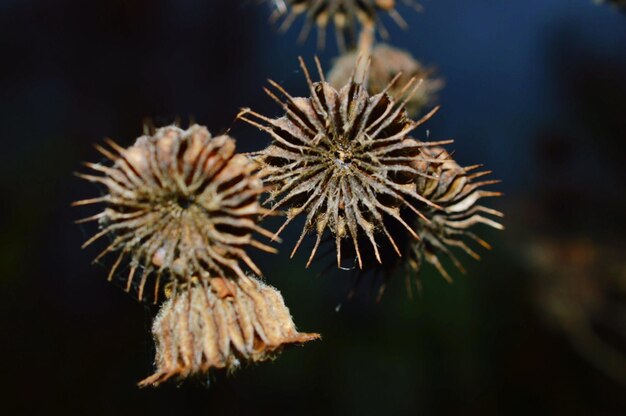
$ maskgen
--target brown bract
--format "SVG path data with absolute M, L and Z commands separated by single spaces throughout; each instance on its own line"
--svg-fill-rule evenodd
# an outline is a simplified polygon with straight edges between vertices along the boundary
M 299 41 L 304 41 L 308 36 L 313 26 L 317 26 L 318 42 L 318 48 L 323 48 L 325 44 L 326 29 L 330 22 L 334 25 L 338 45 L 341 50 L 346 50 L 346 35 L 353 41 L 356 37 L 356 33 L 358 25 L 368 28 L 376 27 L 383 38 L 389 37 L 387 31 L 381 22 L 378 14 L 382 12 L 388 14 L 400 27 L 404 28 L 408 25 L 396 9 L 396 0 L 274 0 L 275 10 L 271 17 L 272 21 L 285 17 L 279 29 L 284 32 L 290 27 L 299 16 L 305 15 L 305 22 L 299 36 Z M 418 10 L 422 9 L 414 0 L 402 0 L 403 3 Z
M 401 253 L 384 223 L 386 218 L 393 218 L 401 223 L 414 238 L 419 237 L 400 215 L 401 208 L 408 208 L 428 222 L 420 210 L 428 206 L 437 207 L 417 192 L 416 179 L 425 173 L 415 168 L 415 161 L 424 159 L 423 148 L 449 142 L 422 143 L 410 138 L 409 134 L 435 113 L 436 109 L 417 122 L 408 118 L 404 107 L 412 92 L 402 102 L 396 102 L 387 92 L 395 80 L 379 94 L 369 95 L 361 80 L 355 80 L 353 75 L 348 83 L 338 91 L 325 81 L 318 60 L 317 65 L 322 81 L 313 83 L 302 60 L 301 65 L 308 82 L 310 97 L 291 97 L 279 84 L 269 82 L 283 98 L 270 91 L 265 90 L 286 112 L 281 118 L 271 119 L 245 108 L 239 117 L 271 135 L 273 140 L 271 145 L 256 155 L 262 166 L 262 176 L 271 189 L 269 202 L 274 204 L 272 210 L 287 209 L 287 219 L 277 234 L 298 215 L 306 213 L 305 226 L 292 254 L 297 250 L 306 234 L 312 231 L 318 235 L 309 259 L 309 265 L 318 248 L 325 230 L 329 229 L 336 238 L 337 264 L 341 264 L 341 239 L 349 237 L 354 244 L 359 266 L 363 265 L 358 243 L 359 235 L 366 235 L 371 244 L 378 262 L 382 263 L 377 244 L 377 235 L 385 234 L 399 256 Z M 405 92 L 412 89 L 414 79 L 405 88 Z
M 451 277 L 444 268 L 440 260 L 441 255 L 448 257 L 461 272 L 465 272 L 464 268 L 451 249 L 453 247 L 459 248 L 475 259 L 480 259 L 479 255 L 467 244 L 467 240 L 472 241 L 489 250 L 490 245 L 469 229 L 478 224 L 483 224 L 500 230 L 505 227 L 487 216 L 503 217 L 502 213 L 479 204 L 481 198 L 498 196 L 502 193 L 482 189 L 486 186 L 499 183 L 499 180 L 476 180 L 491 173 L 490 171 L 477 171 L 482 166 L 478 165 L 461 168 L 443 148 L 430 147 L 422 150 L 426 157 L 416 162 L 416 169 L 428 172 L 429 176 L 417 177 L 418 190 L 421 195 L 437 204 L 439 208 L 430 208 L 426 215 L 430 221 L 425 221 L 421 218 L 415 218 L 416 230 L 422 240 L 412 242 L 409 265 L 417 271 L 421 268 L 422 259 L 435 266 L 440 273 L 446 280 L 451 281 Z
M 232 281 L 215 277 L 207 283 L 195 282 L 173 295 L 162 307 L 153 325 L 153 333 L 157 346 L 155 374 L 140 382 L 140 387 L 155 386 L 171 378 L 181 380 L 189 377 L 206 375 L 212 369 L 234 370 L 243 363 L 260 362 L 271 358 L 287 345 L 303 343 L 320 338 L 318 334 L 308 334 L 298 332 L 280 293 L 275 289 L 254 278 L 246 277 Z
M 95 146 L 113 165 L 86 163 L 85 165 L 100 175 L 79 174 L 83 179 L 106 186 L 106 194 L 98 198 L 80 201 L 73 205 L 103 203 L 105 207 L 103 211 L 82 221 L 98 220 L 101 230 L 83 245 L 87 246 L 103 236 L 110 236 L 112 242 L 97 256 L 96 260 L 111 252 L 118 253 L 109 275 L 110 280 L 126 256 L 131 259 L 126 289 L 130 291 L 136 274 L 140 274 L 138 286 L 138 297 L 142 299 L 145 284 L 149 276 L 155 275 L 154 293 L 156 301 L 162 276 L 174 283 L 188 280 L 191 275 L 206 280 L 211 275 L 244 277 L 239 261 L 243 262 L 257 274 L 261 272 L 244 251 L 244 247 L 250 245 L 269 252 L 275 250 L 255 240 L 251 233 L 256 232 L 270 236 L 272 235 L 255 224 L 263 211 L 258 202 L 259 194 L 263 192 L 262 182 L 257 175 L 258 166 L 243 155 L 235 154 L 235 141 L 227 136 L 212 137 L 206 128 L 195 125 L 186 130 L 173 126 L 158 129 L 155 134 L 139 137 L 135 144 L 126 149 L 108 140 L 111 150 Z

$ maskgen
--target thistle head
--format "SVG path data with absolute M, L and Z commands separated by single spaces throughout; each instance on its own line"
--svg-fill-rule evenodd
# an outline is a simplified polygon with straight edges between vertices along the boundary
M 280 31 L 287 31 L 297 18 L 301 15 L 305 15 L 305 22 L 299 36 L 299 41 L 305 41 L 314 25 L 317 29 L 318 41 L 318 48 L 323 49 L 326 42 L 326 29 L 330 24 L 334 25 L 335 34 L 340 50 L 345 50 L 347 46 L 352 46 L 355 42 L 357 27 L 368 30 L 376 28 L 383 38 L 388 38 L 388 33 L 380 19 L 379 13 L 387 13 L 401 28 L 407 28 L 407 23 L 396 9 L 396 0 L 272 0 L 274 5 L 274 11 L 271 17 L 272 22 L 283 18 Z M 402 0 L 404 4 L 420 10 L 420 6 L 414 0 Z
M 139 383 L 140 387 L 156 386 L 170 379 L 181 380 L 192 377 L 205 376 L 212 370 L 225 369 L 231 371 L 236 369 L 243 363 L 255 363 L 270 359 L 278 354 L 285 346 L 302 344 L 319 338 L 319 334 L 299 333 L 279 291 L 252 277 L 245 277 L 234 281 L 229 279 L 213 278 L 208 282 L 195 280 L 184 286 L 180 286 L 170 299 L 163 304 L 154 322 L 152 330 L 157 347 L 155 363 L 157 368 L 155 373 Z
M 339 91 L 325 81 L 318 60 L 317 64 L 321 81 L 313 82 L 302 60 L 301 65 L 309 87 L 310 97 L 292 97 L 280 85 L 270 81 L 276 92 L 265 90 L 283 109 L 285 115 L 273 119 L 247 109 L 242 111 L 239 117 L 270 135 L 273 140 L 269 147 L 257 154 L 263 176 L 271 191 L 268 202 L 273 203 L 272 210 L 287 209 L 287 219 L 277 234 L 298 215 L 306 214 L 305 226 L 292 254 L 297 250 L 307 233 L 317 233 L 317 240 L 309 258 L 310 264 L 327 229 L 336 239 L 337 263 L 341 264 L 341 240 L 348 239 L 353 243 L 359 267 L 364 266 L 358 237 L 366 236 L 377 261 L 383 263 L 378 248 L 378 236 L 385 235 L 398 254 L 402 255 L 384 222 L 390 219 L 398 222 L 415 238 L 419 237 L 399 213 L 405 208 L 428 221 L 421 213 L 425 206 L 437 207 L 417 191 L 417 178 L 425 174 L 415 167 L 415 162 L 423 157 L 423 148 L 449 142 L 423 143 L 412 138 L 408 135 L 434 114 L 437 108 L 417 122 L 408 117 L 405 108 L 406 102 L 418 86 L 413 79 L 404 89 L 407 97 L 399 103 L 387 93 L 397 78 L 379 94 L 370 95 L 360 79 L 353 77 Z
M 137 139 L 134 145 L 124 148 L 108 139 L 109 149 L 99 146 L 95 146 L 110 162 L 105 164 L 85 163 L 87 167 L 94 171 L 94 175 L 79 174 L 83 179 L 104 185 L 105 194 L 98 198 L 80 201 L 73 205 L 104 204 L 104 209 L 99 213 L 82 221 L 97 221 L 101 230 L 86 242 L 84 247 L 105 236 L 110 237 L 111 243 L 97 256 L 97 260 L 110 253 L 118 253 L 109 275 L 110 280 L 124 259 L 130 259 L 126 288 L 128 292 L 138 277 L 138 297 L 142 299 L 148 278 L 154 277 L 154 300 L 157 300 L 162 277 L 173 284 L 186 281 L 192 276 L 205 280 L 212 276 L 243 277 L 240 260 L 256 273 L 261 273 L 243 249 L 250 245 L 270 252 L 274 250 L 254 239 L 252 233 L 269 234 L 255 223 L 264 211 L 258 203 L 259 194 L 263 192 L 262 180 L 257 177 L 258 166 L 246 157 L 235 153 L 235 141 L 227 136 L 212 137 L 206 128 L 195 125 L 186 130 L 173 126 L 158 129 L 153 135 L 145 135 Z
M 471 245 L 477 245 L 489 249 L 490 245 L 476 234 L 473 229 L 475 225 L 482 224 L 501 231 L 505 227 L 491 218 L 504 216 L 501 212 L 481 205 L 483 198 L 501 196 L 500 192 L 485 189 L 499 180 L 478 180 L 492 172 L 479 170 L 481 165 L 462 167 L 457 164 L 443 148 L 432 147 L 422 149 L 426 157 L 416 161 L 416 168 L 430 174 L 417 179 L 418 190 L 420 194 L 437 204 L 438 208 L 429 208 L 426 215 L 430 221 L 425 221 L 421 218 L 414 218 L 415 229 L 422 239 L 411 243 L 408 263 L 415 272 L 419 271 L 424 260 L 433 265 L 446 280 L 452 280 L 442 263 L 442 258 L 449 258 L 458 270 L 464 273 L 465 269 L 452 249 L 459 249 L 475 259 L 481 258 Z

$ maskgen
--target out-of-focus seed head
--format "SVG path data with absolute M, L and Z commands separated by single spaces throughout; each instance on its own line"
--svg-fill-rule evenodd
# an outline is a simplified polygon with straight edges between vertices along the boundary
M 75 202 L 77 206 L 103 202 L 104 211 L 82 221 L 98 221 L 101 230 L 85 243 L 84 248 L 102 237 L 109 236 L 112 242 L 97 256 L 96 261 L 109 253 L 116 252 L 117 256 L 108 276 L 110 280 L 124 259 L 129 257 L 130 263 L 126 289 L 130 291 L 139 269 L 138 296 L 141 300 L 149 275 L 154 277 L 154 300 L 157 300 L 162 276 L 171 283 L 184 282 L 192 275 L 205 280 L 212 274 L 230 277 L 245 276 L 239 264 L 240 259 L 257 274 L 261 273 L 243 249 L 250 245 L 272 253 L 272 248 L 257 241 L 251 236 L 253 232 L 272 235 L 255 224 L 264 211 L 258 203 L 259 194 L 263 192 L 262 180 L 257 176 L 258 165 L 243 155 L 235 154 L 235 141 L 227 136 L 212 137 L 206 128 L 195 125 L 186 130 L 173 126 L 158 129 L 155 134 L 142 136 L 130 148 L 123 148 L 108 139 L 111 150 L 95 146 L 112 164 L 85 164 L 99 175 L 78 175 L 89 181 L 104 185 L 106 192 L 102 197 Z
M 428 172 L 429 176 L 417 177 L 418 193 L 437 204 L 440 208 L 430 208 L 426 215 L 428 222 L 419 217 L 415 219 L 416 231 L 420 236 L 420 241 L 412 241 L 409 265 L 418 272 L 424 260 L 433 265 L 447 281 L 451 281 L 451 277 L 441 263 L 441 256 L 448 257 L 462 273 L 466 271 L 451 249 L 457 247 L 475 259 L 481 258 L 467 243 L 468 239 L 488 249 L 490 245 L 471 231 L 473 225 L 484 224 L 496 229 L 504 229 L 501 224 L 489 218 L 488 216 L 502 217 L 503 213 L 478 204 L 482 198 L 498 196 L 502 194 L 484 189 L 484 187 L 500 182 L 496 180 L 476 180 L 491 173 L 487 171 L 478 171 L 480 164 L 463 168 L 458 165 L 443 148 L 422 148 L 426 156 L 416 162 L 416 168 Z
M 348 237 L 353 241 L 359 267 L 363 266 L 358 240 L 364 234 L 371 244 L 376 260 L 382 263 L 377 240 L 378 235 L 384 234 L 400 256 L 400 252 L 384 221 L 393 217 L 415 238 L 419 237 L 400 215 L 401 208 L 406 208 L 421 216 L 423 207 L 436 206 L 417 192 L 416 180 L 423 172 L 416 168 L 416 161 L 423 157 L 423 148 L 449 142 L 422 143 L 410 138 L 409 134 L 435 113 L 436 108 L 418 122 L 408 118 L 404 107 L 412 92 L 402 102 L 397 102 L 387 93 L 397 79 L 376 95 L 369 95 L 362 82 L 352 77 L 344 87 L 338 90 L 325 81 L 318 60 L 317 65 L 322 81 L 313 83 L 302 60 L 302 69 L 305 73 L 310 91 L 310 97 L 293 97 L 275 82 L 269 82 L 283 98 L 266 89 L 269 95 L 282 106 L 285 113 L 281 118 L 272 119 L 247 109 L 242 111 L 240 118 L 268 133 L 273 139 L 272 144 L 258 154 L 262 174 L 271 191 L 268 202 L 275 203 L 271 210 L 287 208 L 287 219 L 277 234 L 298 215 L 306 213 L 305 226 L 292 254 L 297 250 L 307 233 L 316 232 L 317 239 L 309 259 L 310 264 L 327 229 L 336 237 L 337 264 L 341 265 L 341 240 Z M 408 91 L 415 88 L 413 80 L 404 88 Z
M 279 291 L 254 278 L 246 277 L 234 281 L 229 279 L 213 278 L 208 282 L 193 282 L 175 293 L 161 308 L 152 329 L 157 348 L 155 364 L 157 368 L 155 374 L 140 382 L 140 387 L 155 386 L 170 379 L 182 380 L 193 376 L 206 376 L 209 371 L 215 369 L 235 370 L 242 363 L 253 363 L 271 359 L 287 345 L 304 343 L 319 338 L 319 334 L 299 333 Z
M 414 118 L 427 106 L 432 104 L 436 98 L 436 94 L 443 86 L 443 80 L 433 77 L 433 69 L 424 67 L 408 53 L 401 50 L 385 44 L 379 44 L 372 49 L 371 56 L 371 67 L 366 82 L 368 92 L 373 95 L 383 90 L 397 75 L 401 74 L 399 79 L 388 92 L 396 99 L 400 99 L 402 87 L 413 78 L 423 80 L 421 86 L 407 103 L 406 108 L 409 115 Z M 337 89 L 348 83 L 359 56 L 356 51 L 344 54 L 336 60 L 328 76 L 328 82 Z
M 305 15 L 305 22 L 299 36 L 299 41 L 304 41 L 308 36 L 313 26 L 317 27 L 318 41 L 318 48 L 324 48 L 325 44 L 326 31 L 329 23 L 333 23 L 339 48 L 344 51 L 347 46 L 353 46 L 356 38 L 357 26 L 376 28 L 383 38 L 388 38 L 388 33 L 380 20 L 379 13 L 387 13 L 401 28 L 406 28 L 407 24 L 400 14 L 396 9 L 396 0 L 272 0 L 274 11 L 271 17 L 272 22 L 284 17 L 279 31 L 287 31 L 299 16 Z M 406 5 L 421 11 L 420 6 L 414 0 L 401 0 Z
M 528 276 L 532 276 L 532 299 L 539 317 L 548 327 L 565 335 L 574 347 L 575 351 L 601 371 L 622 385 L 626 385 L 626 346 L 623 341 L 623 329 L 626 324 L 626 316 L 615 312 L 624 310 L 626 295 L 626 264 L 623 259 L 626 248 L 623 238 L 599 240 L 588 235 L 575 235 L 569 230 L 566 235 L 542 235 L 536 232 L 532 234 L 532 238 L 525 242 L 526 248 L 526 259 L 524 263 Z M 515 241 L 515 249 L 519 250 L 519 241 Z
M 626 10 L 626 0 L 595 0 L 596 3 L 602 4 L 606 3 L 611 5 L 617 7 L 621 8 L 622 10 Z

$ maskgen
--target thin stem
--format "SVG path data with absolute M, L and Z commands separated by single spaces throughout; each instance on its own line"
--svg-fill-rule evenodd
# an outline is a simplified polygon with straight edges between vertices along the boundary
M 357 60 L 357 67 L 354 79 L 365 79 L 364 76 L 367 70 L 369 60 L 375 40 L 375 21 L 369 21 L 362 23 L 358 41 L 357 56 L 361 58 Z

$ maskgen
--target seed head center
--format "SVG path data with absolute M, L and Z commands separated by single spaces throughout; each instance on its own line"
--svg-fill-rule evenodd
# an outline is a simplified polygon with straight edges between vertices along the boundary
M 191 196 L 186 195 L 182 194 L 178 194 L 177 196 L 176 194 L 176 201 L 179 207 L 183 209 L 184 210 L 188 209 L 190 206 L 194 204 L 194 198 Z
M 334 151 L 334 160 L 336 165 L 341 169 L 348 169 L 352 163 L 353 159 L 351 150 L 339 149 Z

